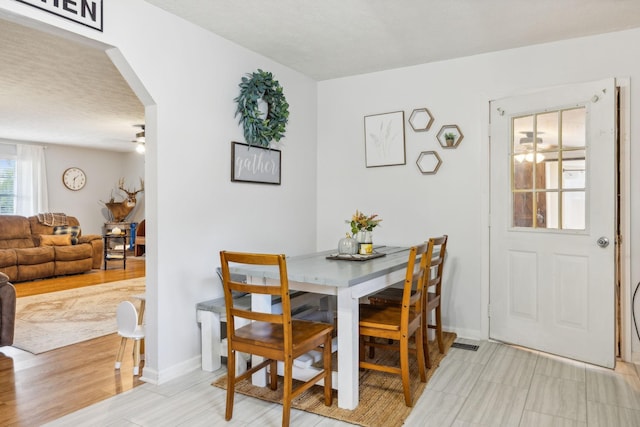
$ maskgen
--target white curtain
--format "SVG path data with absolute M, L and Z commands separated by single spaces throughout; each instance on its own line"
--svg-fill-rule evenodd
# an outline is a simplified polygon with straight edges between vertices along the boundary
M 17 188 L 16 215 L 31 216 L 40 213 L 48 212 L 48 197 L 44 148 L 43 146 L 17 144 L 16 178 Z

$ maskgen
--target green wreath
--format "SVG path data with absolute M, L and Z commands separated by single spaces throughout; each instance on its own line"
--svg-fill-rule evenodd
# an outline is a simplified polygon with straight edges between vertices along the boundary
M 235 99 L 237 103 L 236 117 L 240 116 L 239 122 L 243 127 L 245 139 L 249 145 L 256 144 L 267 148 L 272 140 L 279 141 L 284 135 L 289 113 L 288 109 L 289 105 L 283 93 L 283 89 L 277 80 L 273 79 L 272 73 L 258 69 L 258 71 L 245 76 L 239 85 L 241 94 Z M 268 110 L 265 119 L 258 107 L 258 103 L 261 98 L 268 104 Z

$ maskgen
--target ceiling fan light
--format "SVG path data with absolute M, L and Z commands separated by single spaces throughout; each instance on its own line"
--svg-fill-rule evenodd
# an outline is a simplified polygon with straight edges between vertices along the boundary
M 136 146 L 136 152 L 140 154 L 144 154 L 146 150 L 145 144 L 143 143 L 138 143 Z

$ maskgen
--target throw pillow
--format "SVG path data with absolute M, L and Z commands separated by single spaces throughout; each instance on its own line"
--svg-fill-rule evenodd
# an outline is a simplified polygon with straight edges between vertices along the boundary
M 78 236 L 80 236 L 81 231 L 79 226 L 71 226 L 65 225 L 67 226 L 55 226 L 53 230 L 53 235 L 64 235 L 68 234 L 71 235 L 71 244 L 76 245 L 78 242 Z
M 69 233 L 64 235 L 40 235 L 40 246 L 62 246 L 71 245 L 71 236 Z

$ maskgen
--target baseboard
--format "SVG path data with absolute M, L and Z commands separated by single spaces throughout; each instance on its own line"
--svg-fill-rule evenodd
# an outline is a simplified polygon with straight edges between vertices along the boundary
M 472 330 L 464 328 L 460 328 L 450 327 L 443 325 L 443 329 L 444 331 L 456 333 L 458 338 L 463 338 L 477 340 L 488 340 L 488 337 L 483 335 L 481 330 Z
M 169 381 L 180 377 L 196 370 L 201 369 L 201 356 L 199 355 L 190 359 L 161 371 L 145 366 L 142 371 L 141 380 L 147 383 L 158 385 L 163 384 Z

